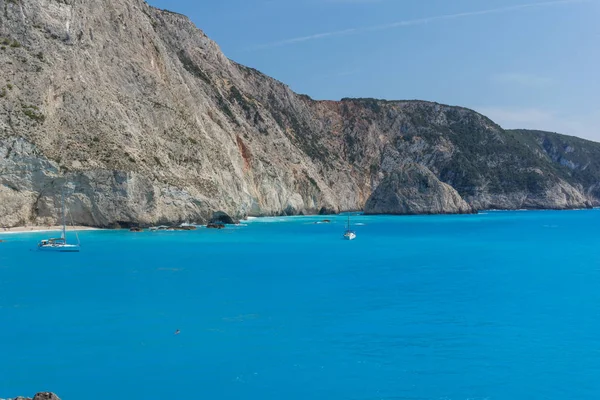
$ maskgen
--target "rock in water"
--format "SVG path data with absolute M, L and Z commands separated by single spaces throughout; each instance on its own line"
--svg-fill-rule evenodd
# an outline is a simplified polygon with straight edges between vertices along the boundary
M 389 174 L 381 183 L 365 204 L 365 214 L 400 214 L 404 215 L 417 214 L 442 214 L 473 213 L 472 207 L 463 200 L 456 190 L 449 185 L 440 181 L 432 172 L 425 167 L 417 164 L 407 164 L 400 169 Z
M 49 392 L 40 392 L 35 395 L 33 399 L 30 398 L 18 397 L 13 400 L 61 400 L 58 396 L 53 393 Z
M 212 223 L 208 223 L 206 227 L 209 229 L 224 229 L 225 227 L 225 225 L 221 223 L 214 223 L 210 222 Z
M 38 393 L 35 395 L 33 400 L 60 400 L 60 398 L 56 395 L 54 393 L 46 392 L 41 392 L 43 393 Z

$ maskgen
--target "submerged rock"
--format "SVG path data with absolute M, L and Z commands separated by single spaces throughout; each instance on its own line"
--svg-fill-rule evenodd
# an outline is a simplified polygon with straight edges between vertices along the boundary
M 210 223 L 205 226 L 209 229 L 224 229 L 225 227 L 225 225 L 221 223 Z
M 399 170 L 390 173 L 381 183 L 368 200 L 364 209 L 365 214 L 451 214 L 474 213 L 473 208 L 463 200 L 456 190 L 449 185 L 442 182 L 427 168 L 418 164 L 407 164 Z
M 167 228 L 167 230 L 172 231 L 190 231 L 198 229 L 195 227 L 197 226 L 189 225 L 182 225 L 184 226 L 179 226 L 171 227 Z

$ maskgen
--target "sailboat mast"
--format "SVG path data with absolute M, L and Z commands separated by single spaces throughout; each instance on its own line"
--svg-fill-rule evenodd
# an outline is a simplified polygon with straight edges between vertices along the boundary
M 61 191 L 61 202 L 62 222 L 62 239 L 66 239 L 66 224 L 64 195 L 64 187 Z

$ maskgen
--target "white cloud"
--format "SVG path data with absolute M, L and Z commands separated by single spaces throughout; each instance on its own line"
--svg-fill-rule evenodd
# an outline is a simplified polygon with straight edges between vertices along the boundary
M 262 49 L 290 45 L 303 42 L 333 37 L 350 35 L 372 31 L 383 30 L 426 24 L 439 21 L 486 15 L 519 11 L 527 9 L 579 3 L 586 3 L 592 0 L 556 0 L 533 3 L 483 10 L 435 16 L 418 19 L 400 21 L 388 24 L 377 25 L 368 27 L 358 27 L 320 33 L 288 39 L 265 44 L 257 46 L 253 49 Z M 352 0 L 341 0 L 344 1 L 354 1 Z
M 536 108 L 485 107 L 474 107 L 475 110 L 485 115 L 506 129 L 530 129 L 541 130 L 560 133 L 579 137 L 600 142 L 600 113 L 587 114 L 576 116 L 568 116 L 547 110 Z
M 359 29 L 353 28 L 344 30 L 327 32 L 289 39 L 277 42 L 256 46 L 255 49 L 267 48 L 276 47 L 313 40 L 336 36 L 342 36 L 351 34 L 359 32 Z

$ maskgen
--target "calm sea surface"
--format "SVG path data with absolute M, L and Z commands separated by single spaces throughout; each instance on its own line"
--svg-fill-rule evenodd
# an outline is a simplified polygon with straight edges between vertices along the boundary
M 600 210 L 558 212 L 495 212 L 464 216 L 385 217 L 353 216 L 358 238 L 352 242 L 342 241 L 345 217 L 331 217 L 332 224 L 314 224 L 323 217 L 266 218 L 218 231 L 131 233 L 127 231 L 81 232 L 82 252 L 78 254 L 55 254 L 34 252 L 36 242 L 48 234 L 0 235 L 0 298 L 0 397 L 31 396 L 38 391 L 54 391 L 64 400 L 199 399 L 430 399 L 443 400 L 550 399 L 555 400 L 600 399 Z

